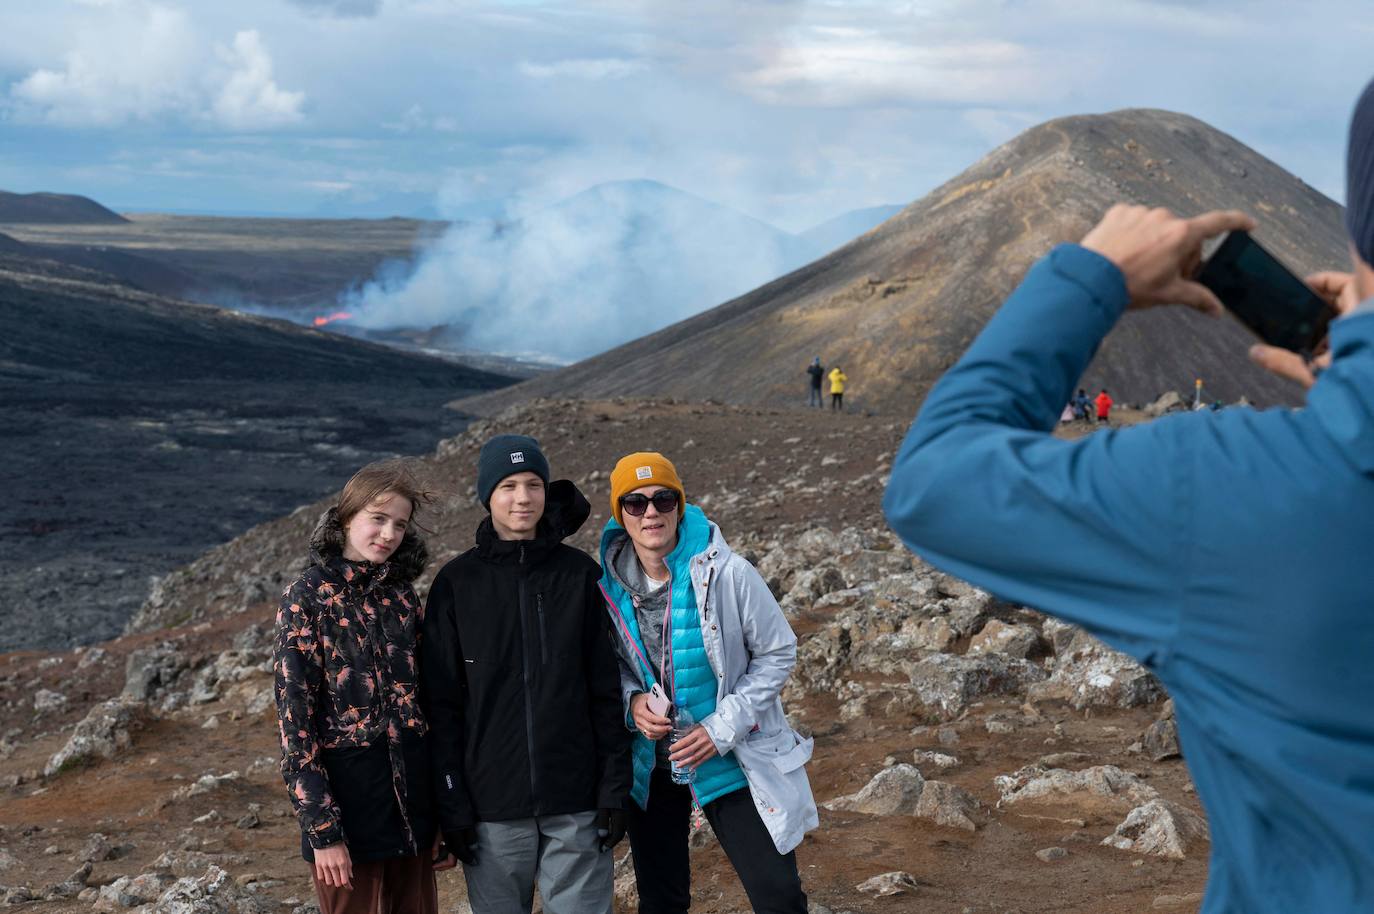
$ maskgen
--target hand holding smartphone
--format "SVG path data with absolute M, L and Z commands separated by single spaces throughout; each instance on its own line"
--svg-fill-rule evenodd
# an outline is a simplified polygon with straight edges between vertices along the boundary
M 1298 353 L 1309 360 L 1325 341 L 1329 323 L 1337 315 L 1331 305 L 1317 294 L 1244 231 L 1231 231 L 1198 270 L 1197 281 L 1212 291 L 1229 311 L 1266 343 Z
M 671 709 L 671 703 L 659 684 L 654 682 L 647 693 L 648 699 L 647 707 L 650 712 L 661 717 L 668 717 Z

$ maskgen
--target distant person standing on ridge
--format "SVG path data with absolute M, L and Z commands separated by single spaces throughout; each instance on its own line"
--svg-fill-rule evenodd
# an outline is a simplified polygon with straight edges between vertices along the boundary
M 1033 267 L 963 356 L 930 391 L 894 461 L 883 508 L 894 531 L 927 562 L 1012 602 L 1053 614 L 1135 658 L 1157 676 L 1172 698 L 1185 760 L 1211 828 L 1208 883 L 1200 914 L 1370 914 L 1374 892 L 1374 626 L 1374 562 L 1369 561 L 1374 532 L 1374 86 L 1369 82 L 1356 105 L 1349 132 L 1344 215 L 1352 272 L 1320 272 L 1306 281 L 1334 310 L 1327 351 L 1314 359 L 1259 343 L 1250 348 L 1251 361 L 1309 387 L 1303 407 L 1178 413 L 1166 419 L 1062 441 L 1051 434 L 1056 410 L 1125 311 L 1179 303 L 1219 316 L 1223 306 L 1210 291 L 1190 280 L 1206 237 L 1255 225 L 1244 213 L 1214 211 L 1183 220 L 1162 209 L 1114 206 L 1078 245 L 1059 245 Z M 1305 230 L 1298 213 L 1291 229 Z
M 439 845 L 433 813 L 427 722 L 419 703 L 417 662 L 423 606 L 411 585 L 427 565 L 427 547 L 414 528 L 415 512 L 428 498 L 403 462 L 385 461 L 366 466 L 348 481 L 334 506 L 325 512 L 311 538 L 309 567 L 282 593 L 273 668 L 283 756 L 281 767 L 302 833 L 301 854 L 311 864 L 321 914 L 434 914 L 438 909 L 434 870 L 455 866 L 451 856 L 436 864 Z
M 1092 402 L 1086 393 L 1085 389 L 1079 388 L 1076 396 L 1074 397 L 1073 402 L 1076 418 L 1083 421 L 1091 421 L 1092 417 Z
M 843 410 L 842 402 L 847 376 L 840 367 L 836 366 L 829 374 L 829 378 L 831 386 L 831 410 Z
M 612 914 L 614 858 L 609 850 L 624 837 L 630 780 L 629 739 L 621 708 L 620 679 L 599 586 L 600 567 L 589 555 L 563 542 L 586 522 L 591 506 L 570 480 L 549 481 L 550 467 L 535 438 L 498 434 L 482 445 L 477 464 L 477 497 L 488 514 L 477 527 L 474 546 L 440 569 L 429 592 L 424 630 L 423 683 L 433 728 L 437 813 L 446 846 L 462 861 L 473 914 L 529 914 L 536 885 L 546 914 Z
M 809 394 L 809 406 L 823 408 L 822 389 L 822 382 L 824 375 L 824 370 L 818 355 L 806 370 L 810 377 Z
M 1110 411 L 1114 402 L 1104 387 L 1095 400 L 1097 419 L 1098 423 L 1105 423 L 1109 421 Z

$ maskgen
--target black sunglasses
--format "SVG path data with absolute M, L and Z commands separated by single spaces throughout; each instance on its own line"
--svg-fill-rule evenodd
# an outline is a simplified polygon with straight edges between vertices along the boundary
M 622 496 L 619 503 L 623 511 L 632 516 L 638 517 L 644 515 L 651 501 L 659 514 L 667 514 L 677 509 L 679 502 L 678 492 L 671 489 L 661 489 L 651 496 L 647 496 L 641 493 L 632 493 Z

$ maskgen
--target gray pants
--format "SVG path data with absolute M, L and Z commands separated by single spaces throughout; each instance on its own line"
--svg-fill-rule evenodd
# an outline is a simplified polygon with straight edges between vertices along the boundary
M 594 811 L 587 812 L 478 823 L 477 865 L 463 865 L 473 914 L 530 914 L 536 879 L 545 914 L 613 914 L 613 853 L 599 851 Z

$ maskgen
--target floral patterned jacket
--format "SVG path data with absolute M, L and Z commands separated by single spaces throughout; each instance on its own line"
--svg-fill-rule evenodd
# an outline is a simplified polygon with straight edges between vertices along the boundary
M 274 668 L 282 754 L 281 768 L 301 830 L 312 847 L 321 848 L 344 840 L 339 800 L 331 789 L 322 754 L 329 750 L 368 747 L 385 740 L 389 747 L 393 786 L 402 811 L 406 807 L 407 783 L 400 736 L 403 728 L 422 738 L 428 727 L 418 703 L 418 638 L 424 609 L 411 584 L 427 564 L 427 548 L 413 529 L 386 563 L 353 562 L 342 558 L 344 532 L 332 507 L 322 518 L 311 539 L 310 566 L 284 591 L 278 613 Z M 404 840 L 413 849 L 415 841 L 407 821 Z

